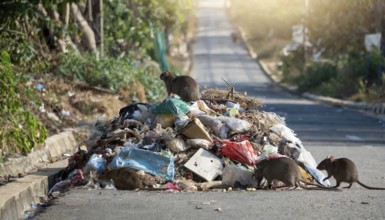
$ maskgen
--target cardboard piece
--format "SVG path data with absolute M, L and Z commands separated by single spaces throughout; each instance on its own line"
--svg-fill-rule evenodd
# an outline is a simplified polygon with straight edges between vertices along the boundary
M 179 133 L 185 136 L 190 139 L 203 139 L 207 140 L 211 142 L 213 141 L 211 137 L 207 131 L 206 130 L 204 126 L 198 118 L 196 118 L 193 120 L 184 127 Z
M 222 160 L 213 154 L 208 151 L 201 148 L 188 160 L 184 166 L 191 171 L 207 181 L 211 181 L 215 179 L 218 175 L 222 175 L 223 169 Z

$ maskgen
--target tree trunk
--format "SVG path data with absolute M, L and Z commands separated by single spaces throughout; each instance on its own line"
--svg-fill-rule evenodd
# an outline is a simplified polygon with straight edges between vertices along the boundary
M 104 23 L 103 18 L 104 20 L 103 4 L 103 0 L 99 0 L 100 2 L 100 56 L 102 57 L 104 53 Z
M 79 24 L 82 29 L 83 34 L 82 36 L 82 40 L 85 44 L 87 49 L 93 53 L 97 55 L 98 52 L 97 51 L 96 44 L 95 35 L 93 31 L 86 20 L 85 20 L 78 7 L 75 3 L 71 3 L 71 13 L 74 18 L 78 24 Z
M 69 5 L 67 2 L 66 6 L 65 15 L 62 33 L 61 32 L 59 39 L 57 40 L 58 46 L 59 44 L 60 51 L 65 53 L 68 52 L 68 48 L 72 48 L 73 50 L 78 51 L 76 46 L 66 32 L 69 21 Z M 49 17 L 53 20 L 57 22 L 62 23 L 61 19 L 60 21 L 60 16 L 59 14 L 53 6 L 49 8 L 48 8 L 47 12 L 48 12 Z
M 64 20 L 65 24 L 65 28 L 67 29 L 69 22 L 70 8 L 70 7 L 69 3 L 66 3 L 65 8 L 65 16 Z
M 92 22 L 93 20 L 93 15 L 92 10 L 93 12 L 92 7 L 93 9 L 92 4 L 92 0 L 88 0 L 87 4 L 88 16 L 89 21 Z

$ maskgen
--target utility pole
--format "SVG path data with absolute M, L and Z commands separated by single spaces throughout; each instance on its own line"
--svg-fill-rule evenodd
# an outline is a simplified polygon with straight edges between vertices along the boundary
M 306 44 L 308 39 L 307 38 L 307 27 L 309 12 L 309 0 L 304 0 L 304 17 L 303 32 L 303 38 L 304 56 L 304 70 L 306 70 L 307 55 L 307 51 Z
M 383 15 L 382 17 L 383 9 L 383 5 L 382 0 L 376 0 L 375 5 L 375 14 L 376 18 L 375 16 L 376 26 L 376 32 L 378 33 L 382 33 L 382 23 L 383 17 L 382 19 Z
M 382 26 L 383 24 L 383 12 L 384 8 L 383 7 L 384 5 L 383 0 L 376 0 L 375 3 L 375 9 L 374 7 L 375 13 L 376 33 L 381 33 L 380 48 L 381 56 L 384 57 L 385 53 L 385 47 L 384 30 Z M 384 67 L 381 63 L 378 71 L 376 80 L 379 81 L 375 83 L 379 83 L 382 84 L 382 77 L 384 69 Z
M 381 37 L 380 48 L 382 53 L 385 54 L 385 32 L 384 28 L 382 27 L 383 25 L 384 16 L 383 15 L 384 9 L 384 5 L 383 0 L 376 0 L 374 5 L 375 23 L 375 32 L 377 33 L 381 33 Z

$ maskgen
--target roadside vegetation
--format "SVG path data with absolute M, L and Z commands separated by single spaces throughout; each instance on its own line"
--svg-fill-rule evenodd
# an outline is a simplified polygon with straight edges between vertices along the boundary
M 385 20 L 383 16 L 385 9 L 385 2 L 374 0 L 359 0 L 355 1 L 345 0 L 336 1 L 328 0 L 321 0 L 307 1 L 301 0 L 239 1 L 231 0 L 229 13 L 235 25 L 243 29 L 246 34 L 246 39 L 258 54 L 258 58 L 270 72 L 274 74 L 283 82 L 296 86 L 300 92 L 312 92 L 317 94 L 355 101 L 363 101 L 381 103 L 385 103 L 384 58 L 379 48 L 368 52 L 365 47 L 365 35 L 381 31 L 385 32 Z M 305 37 L 302 41 L 294 43 L 292 26 L 299 24 L 306 26 Z
M 57 1 L 39 0 L 5 0 L 0 3 L 0 111 L 0 163 L 7 154 L 21 153 L 25 155 L 44 142 L 47 136 L 60 132 L 67 126 L 74 126 L 78 121 L 88 119 L 94 114 L 108 112 L 103 108 L 114 108 L 116 115 L 121 105 L 139 101 L 159 101 L 166 93 L 158 76 L 163 69 L 172 69 L 182 74 L 182 64 L 186 56 L 179 53 L 181 45 L 188 43 L 189 34 L 194 16 L 192 0 L 147 0 L 116 0 L 112 1 L 94 0 L 61 0 Z M 104 106 L 95 103 L 94 95 L 104 101 Z M 115 100 L 115 96 L 119 98 L 119 104 Z

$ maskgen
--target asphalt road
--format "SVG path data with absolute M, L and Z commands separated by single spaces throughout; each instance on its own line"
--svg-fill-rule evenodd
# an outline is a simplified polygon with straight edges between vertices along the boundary
M 323 105 L 288 94 L 270 81 L 262 71 L 258 63 L 250 58 L 242 44 L 232 42 L 230 36 L 233 29 L 226 16 L 223 0 L 201 0 L 199 15 L 199 25 L 194 46 L 194 63 L 192 74 L 203 88 L 227 88 L 221 77 L 236 87 L 236 91 L 247 91 L 248 95 L 263 98 L 265 105 L 262 110 L 275 112 L 286 118 L 287 125 L 295 131 L 305 146 L 318 162 L 328 155 L 350 158 L 356 163 L 361 180 L 369 185 L 385 187 L 385 129 L 384 122 L 361 113 Z M 337 219 L 385 219 L 385 191 L 369 190 L 354 184 L 351 189 L 345 189 L 340 192 L 312 191 L 298 189 L 291 191 L 274 191 L 260 190 L 256 192 L 235 191 L 231 192 L 133 192 L 125 191 L 72 189 L 66 195 L 55 200 L 55 204 L 39 215 L 36 219 L 174 219 Z

